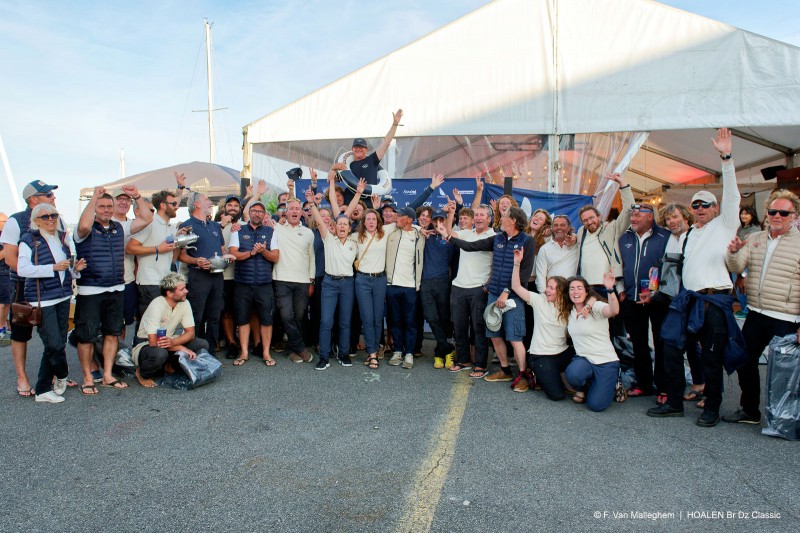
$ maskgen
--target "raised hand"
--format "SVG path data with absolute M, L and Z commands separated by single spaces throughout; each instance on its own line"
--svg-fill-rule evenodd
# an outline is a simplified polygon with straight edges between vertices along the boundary
M 452 192 L 454 200 L 455 199 L 456 204 L 464 205 L 463 197 L 462 196 L 457 188 L 454 188 Z
M 479 176 L 475 178 L 476 180 L 476 190 L 478 193 L 482 191 L 483 191 L 484 187 L 485 184 L 483 179 Z
M 432 177 L 431 182 L 431 188 L 435 190 L 435 189 L 439 187 L 443 184 L 445 180 L 442 174 L 436 174 Z
M 603 278 L 603 283 L 605 287 L 609 290 L 613 289 L 616 282 L 616 279 L 613 272 L 609 271 L 604 273 Z
M 246 197 L 252 197 L 253 193 L 253 185 L 251 184 L 246 186 Z
M 180 174 L 176 171 L 174 171 L 174 175 L 176 180 L 177 185 L 180 187 L 185 187 L 186 183 L 186 178 L 185 174 L 181 173 Z
M 307 202 L 315 203 L 314 200 L 314 194 L 311 188 L 309 187 L 305 192 L 305 197 Z
M 364 190 L 366 189 L 367 183 L 365 179 L 361 178 L 360 178 L 356 188 L 356 190 L 359 194 L 363 194 Z
M 260 197 L 267 192 L 267 185 L 266 181 L 262 180 L 259 180 L 256 187 L 256 192 L 259 197 Z
M 491 208 L 495 213 L 497 210 L 497 201 L 493 199 L 492 198 L 489 202 Z
M 94 188 L 93 197 L 91 197 L 95 200 L 99 200 L 106 192 L 106 189 L 102 186 L 98 186 Z
M 393 125 L 398 126 L 402 126 L 402 124 L 400 124 L 401 118 L 402 120 L 403 113 L 402 109 L 398 109 L 396 113 L 392 113 L 393 117 Z
M 729 253 L 736 253 L 746 245 L 747 241 L 740 240 L 738 236 L 735 236 L 733 240 L 729 243 L 728 248 Z
M 317 172 L 314 168 L 310 167 L 309 168 L 309 173 L 312 181 L 316 181 L 317 179 Z
M 122 191 L 132 199 L 139 196 L 139 192 L 137 187 L 134 185 L 126 185 L 122 186 Z
M 371 200 L 373 208 L 374 209 L 379 209 L 380 205 L 380 197 L 378 194 L 374 194 L 371 196 Z
M 331 167 L 331 171 L 334 171 L 332 172 L 347 170 L 347 164 L 344 162 L 337 162 Z
M 732 149 L 732 136 L 730 131 L 726 128 L 721 128 L 717 131 L 717 135 L 716 139 L 712 138 L 712 143 L 717 151 L 722 155 L 726 155 L 731 153 Z

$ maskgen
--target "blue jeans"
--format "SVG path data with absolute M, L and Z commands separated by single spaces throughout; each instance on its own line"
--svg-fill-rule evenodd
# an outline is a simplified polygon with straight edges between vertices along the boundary
M 586 392 L 586 400 L 587 406 L 590 410 L 598 412 L 606 409 L 614 401 L 616 383 L 619 375 L 620 363 L 615 361 L 599 365 L 592 364 L 586 358 L 576 355 L 565 370 L 567 381 L 577 390 L 583 390 L 587 381 L 592 380 Z
M 406 354 L 413 353 L 417 338 L 416 316 L 416 292 L 415 288 L 410 288 L 394 286 L 387 286 L 387 302 L 392 318 L 392 324 L 391 329 L 394 342 L 394 351 Z
M 386 276 L 372 277 L 361 274 L 356 274 L 355 287 L 366 346 L 368 354 L 373 354 L 377 352 L 383 327 L 383 319 L 387 286 Z
M 339 310 L 338 317 L 338 340 L 340 357 L 349 354 L 350 346 L 350 320 L 354 298 L 354 281 L 352 277 L 335 280 L 326 274 L 322 283 L 321 312 L 321 320 L 319 336 L 320 348 L 319 355 L 321 359 L 329 360 L 331 352 L 331 335 L 335 314 L 338 306 Z

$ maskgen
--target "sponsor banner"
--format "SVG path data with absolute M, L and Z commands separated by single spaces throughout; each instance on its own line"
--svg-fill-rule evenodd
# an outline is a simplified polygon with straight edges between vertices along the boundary
M 553 214 L 567 215 L 575 228 L 580 226 L 578 211 L 583 206 L 592 204 L 592 196 L 568 194 L 557 194 L 514 188 L 511 194 L 529 217 L 537 209 L 542 208 Z M 431 194 L 424 203 L 435 208 L 442 208 L 452 196 L 453 188 L 458 189 L 464 199 L 464 206 L 468 207 L 472 205 L 475 193 L 475 178 L 447 178 L 443 185 Z M 400 179 L 392 181 L 393 188 L 391 194 L 396 204 L 400 207 L 406 206 L 430 185 L 430 178 L 423 179 Z M 483 202 L 488 204 L 490 200 L 498 200 L 503 194 L 503 187 L 499 185 L 485 184 Z M 297 182 L 297 196 L 304 200 L 305 196 L 305 191 L 310 185 L 310 180 L 302 179 Z M 327 183 L 320 180 L 318 185 L 327 187 Z

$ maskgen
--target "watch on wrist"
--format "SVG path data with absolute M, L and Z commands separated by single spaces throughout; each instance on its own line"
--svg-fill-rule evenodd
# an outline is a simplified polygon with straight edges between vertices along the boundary
M 732 153 L 728 153 L 724 155 L 720 154 L 720 156 L 721 160 L 726 161 L 730 160 L 732 157 Z
M 176 187 L 180 190 L 186 189 L 186 186 L 184 185 L 179 185 Z

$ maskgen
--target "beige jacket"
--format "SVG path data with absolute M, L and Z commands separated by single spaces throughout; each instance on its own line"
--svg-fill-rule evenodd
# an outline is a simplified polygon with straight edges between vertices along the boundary
M 772 255 L 762 284 L 761 277 L 768 241 L 768 233 L 764 231 L 754 233 L 749 236 L 746 245 L 736 253 L 726 252 L 726 265 L 731 272 L 739 273 L 748 268 L 746 287 L 748 299 L 756 308 L 795 315 L 800 315 L 800 233 L 797 228 L 793 227 L 781 237 Z

